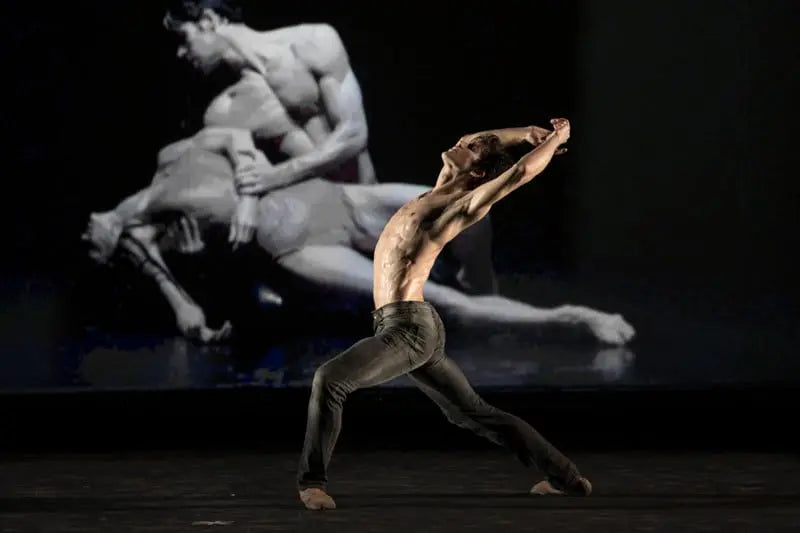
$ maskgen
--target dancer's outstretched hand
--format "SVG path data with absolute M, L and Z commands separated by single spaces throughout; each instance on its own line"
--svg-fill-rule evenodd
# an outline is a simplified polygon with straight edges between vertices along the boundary
M 527 137 L 527 141 L 534 146 L 538 146 L 553 134 L 553 131 L 536 126 L 531 126 Z M 567 152 L 567 148 L 562 146 L 556 150 L 555 155 L 559 155 Z
M 570 124 L 568 120 L 563 118 L 557 118 L 550 120 L 555 132 L 558 137 L 561 144 L 565 143 L 569 140 L 570 136 L 571 129 Z
M 527 138 L 528 142 L 529 142 L 535 146 L 537 146 L 543 142 L 552 134 L 552 130 L 547 129 L 536 126 L 531 126 Z

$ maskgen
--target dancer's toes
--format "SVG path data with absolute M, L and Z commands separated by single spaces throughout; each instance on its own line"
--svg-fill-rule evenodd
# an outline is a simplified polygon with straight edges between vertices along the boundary
M 543 480 L 533 486 L 530 491 L 530 494 L 535 495 L 558 495 L 581 496 L 589 496 L 592 491 L 592 486 L 588 479 L 580 477 L 570 487 L 563 490 L 555 487 L 549 480 Z
M 610 314 L 599 313 L 589 321 L 589 327 L 596 338 L 601 342 L 614 345 L 623 345 L 629 342 L 635 335 L 635 330 L 621 315 L 617 314 L 610 315 Z
M 530 494 L 535 495 L 562 495 L 565 493 L 557 489 L 547 480 L 542 480 L 534 485 L 530 490 Z
M 310 488 L 299 491 L 299 495 L 300 499 L 307 509 L 312 510 L 318 510 L 335 509 L 336 505 L 334 501 L 324 490 L 317 488 Z

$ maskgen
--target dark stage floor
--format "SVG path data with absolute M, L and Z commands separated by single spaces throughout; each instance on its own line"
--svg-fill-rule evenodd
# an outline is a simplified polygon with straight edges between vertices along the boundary
M 0 473 L 0 532 L 59 531 L 341 531 L 345 532 L 462 531 L 677 531 L 796 531 L 800 524 L 800 490 L 797 483 L 798 457 L 784 454 L 710 453 L 675 454 L 633 453 L 576 454 L 572 457 L 595 484 L 595 494 L 589 498 L 533 497 L 525 494 L 538 477 L 536 471 L 526 470 L 501 451 L 421 452 L 384 451 L 355 453 L 344 449 L 333 458 L 331 490 L 340 508 L 333 512 L 314 513 L 303 510 L 292 487 L 297 454 L 215 453 L 162 452 L 157 454 L 47 455 L 4 456 Z

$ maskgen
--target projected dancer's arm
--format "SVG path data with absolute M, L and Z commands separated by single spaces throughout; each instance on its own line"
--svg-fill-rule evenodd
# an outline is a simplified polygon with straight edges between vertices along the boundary
M 121 248 L 141 272 L 155 281 L 160 291 L 173 310 L 177 326 L 181 333 L 190 339 L 204 343 L 219 342 L 227 339 L 231 335 L 232 329 L 230 322 L 225 321 L 221 328 L 215 329 L 208 327 L 203 310 L 177 281 L 162 257 L 157 238 L 158 229 L 151 225 L 143 225 L 126 229 L 119 242 Z M 185 231 L 196 234 L 196 238 L 199 239 L 199 230 L 194 219 L 181 218 L 177 223 L 182 225 Z
M 235 176 L 247 176 L 256 168 L 267 168 L 271 166 L 264 154 L 256 148 L 251 131 L 245 129 L 213 127 L 209 127 L 200 131 L 193 139 L 199 147 L 226 155 L 230 160 L 235 172 Z M 235 211 L 230 224 L 229 239 L 235 249 L 241 244 L 249 242 L 254 235 L 257 223 L 258 197 L 250 194 L 240 194 Z
M 256 147 L 251 132 L 245 129 L 214 127 L 207 127 L 196 134 L 193 139 L 195 146 L 211 151 L 222 153 L 228 157 L 235 169 L 253 165 L 265 157 Z

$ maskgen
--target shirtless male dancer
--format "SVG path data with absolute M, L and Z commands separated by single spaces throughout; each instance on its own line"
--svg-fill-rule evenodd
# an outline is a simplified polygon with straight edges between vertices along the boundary
M 570 123 L 564 119 L 553 119 L 554 130 L 541 144 L 534 141 L 534 127 L 505 129 L 465 136 L 452 148 L 442 154 L 443 167 L 433 188 L 400 208 L 387 224 L 378 241 L 374 255 L 374 336 L 362 340 L 324 364 L 315 372 L 309 404 L 306 432 L 298 473 L 298 488 L 301 501 L 310 510 L 335 509 L 335 502 L 326 492 L 328 465 L 341 427 L 342 407 L 346 396 L 357 389 L 375 386 L 408 373 L 418 387 L 438 404 L 449 420 L 513 450 L 525 465 L 535 464 L 547 477 L 531 489 L 532 494 L 563 494 L 588 496 L 593 488 L 588 480 L 580 475 L 577 467 L 523 420 L 489 405 L 477 395 L 459 368 L 444 352 L 445 339 L 442 321 L 432 305 L 424 300 L 423 293 L 433 264 L 447 242 L 488 214 L 492 205 L 542 172 L 570 134 Z M 507 146 L 528 142 L 536 147 L 513 165 L 504 150 Z

